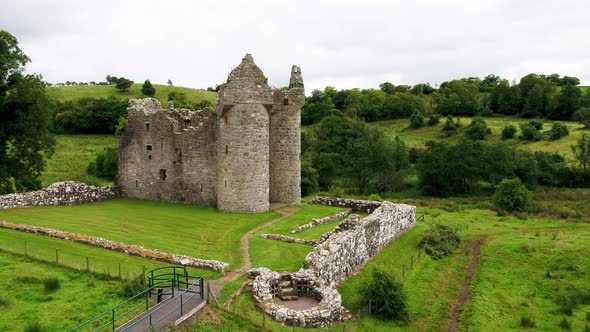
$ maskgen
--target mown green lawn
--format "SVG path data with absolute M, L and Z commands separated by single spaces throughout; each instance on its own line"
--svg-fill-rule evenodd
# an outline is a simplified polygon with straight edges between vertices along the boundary
M 461 126 L 458 130 L 456 135 L 446 138 L 439 138 L 438 135 L 445 123 L 445 118 L 441 118 L 440 124 L 433 126 L 427 126 L 417 129 L 409 129 L 409 119 L 405 119 L 382 121 L 370 123 L 372 125 L 384 129 L 387 134 L 393 138 L 398 136 L 410 146 L 415 147 L 422 147 L 428 140 L 452 142 L 456 142 L 463 138 L 465 129 L 471 122 L 472 118 L 459 118 Z M 534 151 L 557 152 L 572 160 L 573 156 L 570 146 L 575 144 L 577 140 L 581 137 L 583 133 L 590 134 L 590 131 L 581 129 L 583 126 L 576 122 L 562 121 L 568 128 L 571 134 L 558 140 L 552 141 L 545 139 L 538 142 L 523 142 L 518 139 L 507 140 L 506 143 L 511 144 L 520 149 L 525 149 Z M 517 136 L 520 135 L 520 125 L 531 120 L 512 117 L 494 117 L 492 118 L 484 118 L 492 133 L 487 140 L 494 142 L 501 142 L 501 131 L 506 125 L 511 124 L 518 129 Z M 553 121 L 544 121 L 543 132 L 550 130 Z
M 250 248 L 249 252 L 251 257 L 253 267 L 266 267 L 276 271 L 296 271 L 303 266 L 304 258 L 313 248 L 313 246 L 298 244 L 287 243 L 279 241 L 261 238 L 260 235 L 264 233 L 275 234 L 281 234 L 296 237 L 312 239 L 318 239 L 324 233 L 334 228 L 337 223 L 332 223 L 328 225 L 329 229 L 324 225 L 317 229 L 313 228 L 300 233 L 290 234 L 289 231 L 296 227 L 310 222 L 312 218 L 321 218 L 341 211 L 344 209 L 318 205 L 300 204 L 301 210 L 295 214 L 273 224 L 250 236 Z
M 58 101 L 78 100 L 84 98 L 106 98 L 113 97 L 122 99 L 147 98 L 141 92 L 143 83 L 132 85 L 131 89 L 127 92 L 119 92 L 115 89 L 115 85 L 78 86 L 62 87 L 48 87 L 46 90 L 48 95 Z M 171 92 L 177 92 L 184 93 L 188 101 L 195 103 L 205 100 L 209 101 L 214 104 L 217 93 L 199 89 L 153 84 L 156 91 L 155 98 L 159 99 L 164 108 L 168 100 L 168 94 Z
M 0 211 L 0 220 L 23 224 L 36 225 L 76 233 L 99 237 L 171 253 L 183 254 L 200 258 L 221 260 L 230 264 L 230 269 L 241 266 L 243 260 L 239 243 L 241 236 L 254 227 L 279 217 L 277 213 L 271 212 L 256 214 L 236 214 L 219 212 L 213 208 L 171 203 L 121 199 L 107 201 L 75 206 L 62 206 L 19 208 Z
M 97 277 L 92 275 L 61 268 L 0 252 L 0 287 L 2 291 L 0 295 L 0 331 L 22 331 L 29 324 L 38 322 L 45 332 L 66 331 L 108 309 L 126 299 L 123 295 L 121 282 Z M 61 285 L 57 291 L 51 292 L 45 291 L 43 281 L 47 278 L 57 278 Z
M 87 184 L 103 186 L 104 185 L 112 185 L 113 182 L 86 174 L 86 170 L 89 163 L 95 160 L 97 153 L 102 151 L 107 147 L 116 147 L 118 144 L 118 138 L 113 135 L 55 135 L 56 143 L 55 152 L 50 158 L 46 159 L 46 165 L 41 177 L 43 188 L 51 184 L 56 182 L 68 180 L 82 182 Z

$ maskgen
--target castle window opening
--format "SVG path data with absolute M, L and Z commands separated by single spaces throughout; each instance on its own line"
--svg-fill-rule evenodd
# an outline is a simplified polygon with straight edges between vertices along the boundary
M 146 132 L 147 130 L 149 133 L 150 123 L 148 122 L 145 123 L 146 128 Z
M 160 177 L 161 180 L 164 181 L 165 181 L 166 177 L 166 169 L 160 169 L 159 173 Z
M 203 186 L 201 183 L 200 187 L 200 191 L 203 192 Z
M 184 119 L 184 121 L 185 127 L 191 126 L 190 125 L 190 119 Z
M 135 187 L 138 187 L 138 180 L 136 180 L 135 183 Z
M 228 116 L 224 117 L 224 122 L 227 126 L 228 122 L 228 117 L 226 117 Z
M 289 101 L 286 97 L 283 101 L 283 105 L 289 105 Z
M 224 180 L 224 185 L 226 189 L 227 187 L 227 180 Z
M 152 145 L 146 145 L 146 149 L 147 151 L 151 151 L 152 149 Z
M 225 154 L 228 154 L 228 145 L 226 145 L 225 148 Z
M 152 158 L 152 156 L 150 155 L 148 155 L 148 159 L 151 160 Z

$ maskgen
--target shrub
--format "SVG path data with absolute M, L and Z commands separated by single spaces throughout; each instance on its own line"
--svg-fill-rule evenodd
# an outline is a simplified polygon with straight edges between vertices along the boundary
M 409 316 L 407 308 L 407 298 L 401 283 L 397 281 L 393 275 L 387 274 L 381 271 L 373 271 L 372 279 L 369 283 L 368 287 L 362 292 L 361 296 L 362 306 L 370 310 L 370 315 L 383 320 L 389 320 L 405 322 L 409 321 Z
M 414 112 L 410 117 L 410 128 L 414 128 L 415 129 L 419 128 L 424 127 L 425 123 L 425 119 L 423 115 L 418 112 Z
M 454 119 L 450 114 L 448 117 L 447 115 L 446 121 L 439 134 L 439 136 L 444 137 L 449 137 L 455 134 L 456 134 L 457 128 L 459 127 L 459 123 L 456 121 Z
M 563 318 L 561 322 L 559 324 L 560 327 L 565 330 L 571 330 L 571 323 L 565 318 Z
M 590 326 L 586 325 L 585 326 L 583 332 L 590 332 Z
M 152 97 L 155 95 L 156 91 L 152 84 L 151 84 L 150 80 L 146 80 L 143 85 L 141 90 L 143 95 L 147 96 Z
M 90 163 L 87 168 L 87 174 L 93 175 L 110 180 L 114 180 L 116 177 L 118 169 L 118 153 L 116 148 L 108 147 L 101 152 L 97 154 L 95 161 Z
M 535 326 L 535 324 L 533 320 L 525 316 L 521 316 L 520 322 L 520 326 L 524 328 L 534 328 Z
M 434 114 L 429 116 L 427 123 L 428 126 L 434 126 L 440 123 L 440 116 Z
M 519 178 L 514 179 L 504 179 L 496 186 L 496 190 L 492 198 L 492 200 L 496 207 L 503 210 L 512 211 L 522 211 L 526 210 L 530 203 L 531 198 L 529 191 Z
M 122 282 L 120 293 L 122 297 L 126 297 L 127 298 L 131 297 L 139 293 L 144 290 L 144 288 L 142 284 L 139 279 L 139 278 L 129 281 Z
M 524 141 L 540 141 L 542 137 L 540 132 L 536 127 L 529 123 L 525 124 L 520 124 L 521 130 L 521 134 L 520 139 Z
M 34 321 L 32 322 L 27 323 L 24 328 L 24 332 L 41 332 L 44 330 L 38 321 Z
M 572 119 L 573 120 L 579 122 L 585 126 L 585 128 L 590 128 L 590 108 L 581 108 L 573 114 Z
M 371 201 L 383 201 L 383 199 L 380 195 L 376 194 L 373 194 L 369 195 L 367 199 Z
M 455 249 L 459 247 L 461 240 L 457 229 L 448 225 L 438 224 L 434 224 L 432 229 L 425 232 L 419 244 L 419 247 L 424 248 L 426 253 L 427 253 L 434 259 L 439 259 L 452 253 Z
M 542 130 L 543 126 L 543 122 L 542 122 L 538 120 L 532 120 L 528 123 L 537 129 L 538 130 Z
M 48 292 L 54 292 L 60 289 L 61 285 L 61 281 L 57 278 L 53 277 L 48 277 L 50 278 L 45 278 L 43 281 L 45 291 Z
M 502 140 L 505 140 L 514 138 L 517 131 L 516 127 L 510 124 L 509 124 L 502 129 L 501 136 Z
M 125 92 L 129 91 L 130 87 L 132 86 L 134 82 L 130 80 L 123 77 L 119 77 L 117 81 L 115 87 L 117 91 L 121 92 Z
M 488 128 L 486 123 L 483 119 L 479 118 L 474 118 L 470 124 L 470 125 L 466 127 L 465 132 L 465 136 L 473 140 L 485 140 L 486 136 L 491 133 L 490 129 Z
M 568 126 L 566 126 L 560 122 L 554 122 L 550 131 L 550 139 L 552 140 L 556 140 L 566 136 L 569 135 L 569 131 L 567 127 Z
M 422 151 L 423 150 L 414 147 L 410 147 L 408 151 L 408 159 L 411 164 L 415 164 L 417 163 L 419 158 Z

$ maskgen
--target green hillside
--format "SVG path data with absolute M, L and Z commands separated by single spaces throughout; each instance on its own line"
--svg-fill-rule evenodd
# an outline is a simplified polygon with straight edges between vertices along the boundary
M 48 87 L 47 90 L 48 95 L 58 101 L 78 100 L 84 98 L 105 98 L 114 97 L 123 99 L 140 98 L 145 98 L 141 92 L 142 84 L 133 84 L 129 92 L 119 92 L 115 89 L 115 85 L 76 86 L 55 87 Z M 215 103 L 216 93 L 214 92 L 198 89 L 153 84 L 156 92 L 155 98 L 159 99 L 164 106 L 168 100 L 168 94 L 171 92 L 177 92 L 184 93 L 188 101 L 195 103 L 205 100 Z
M 393 138 L 398 136 L 411 147 L 422 147 L 428 140 L 456 142 L 463 138 L 465 129 L 471 122 L 472 118 L 463 117 L 459 119 L 461 125 L 457 132 L 457 134 L 447 138 L 439 138 L 437 135 L 441 130 L 446 120 L 442 117 L 439 124 L 434 126 L 427 126 L 417 129 L 409 129 L 409 119 L 403 119 L 372 122 L 371 125 L 384 129 L 387 134 Z M 524 142 L 517 139 L 506 140 L 506 142 L 513 144 L 518 148 L 534 151 L 555 152 L 562 154 L 567 158 L 572 158 L 571 144 L 573 146 L 583 133 L 590 133 L 588 130 L 582 130 L 583 126 L 577 122 L 565 121 L 560 121 L 568 127 L 570 134 L 567 136 L 555 141 L 548 140 L 545 135 L 542 141 L 534 142 Z M 530 121 L 529 119 L 525 119 L 513 117 L 494 117 L 484 119 L 491 130 L 491 134 L 488 138 L 489 141 L 497 142 L 501 141 L 501 131 L 506 125 L 511 124 L 518 129 L 517 136 L 521 134 L 519 125 Z M 553 121 L 543 120 L 544 124 L 542 132 L 550 131 Z

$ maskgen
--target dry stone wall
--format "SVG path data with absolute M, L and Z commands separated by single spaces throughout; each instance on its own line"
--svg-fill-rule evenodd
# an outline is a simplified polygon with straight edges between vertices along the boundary
M 352 199 L 348 199 L 333 197 L 317 196 L 312 200 L 312 204 L 316 204 L 347 208 L 353 209 L 353 212 L 372 213 L 376 209 L 381 206 L 381 202 L 377 201 L 360 200 Z
M 58 182 L 51 185 L 44 189 L 32 192 L 9 194 L 0 196 L 0 209 L 6 209 L 18 207 L 43 206 L 74 205 L 89 203 L 113 198 L 117 197 L 117 190 L 113 187 L 97 187 L 71 181 Z
M 315 227 L 322 224 L 328 223 L 339 220 L 347 216 L 351 213 L 351 209 L 347 209 L 347 210 L 322 218 L 315 218 L 309 223 L 299 226 L 289 232 L 292 234 L 296 233 L 307 229 Z
M 133 255 L 165 262 L 190 266 L 199 268 L 208 269 L 220 272 L 224 272 L 229 268 L 229 264 L 221 261 L 201 259 L 183 255 L 179 255 L 162 252 L 154 249 L 147 249 L 141 246 L 127 244 L 113 241 L 98 237 L 94 237 L 36 226 L 17 224 L 0 221 L 0 228 L 10 229 L 25 232 L 48 236 L 72 241 L 101 248 L 122 252 L 129 255 Z
M 352 215 L 343 223 L 322 243 L 315 248 L 306 258 L 309 268 L 315 271 L 321 284 L 334 287 L 367 263 L 371 258 L 375 256 L 390 243 L 415 226 L 415 207 L 403 204 L 394 204 L 390 202 L 383 202 L 383 204 L 364 219 L 360 219 L 357 215 Z

